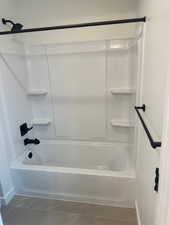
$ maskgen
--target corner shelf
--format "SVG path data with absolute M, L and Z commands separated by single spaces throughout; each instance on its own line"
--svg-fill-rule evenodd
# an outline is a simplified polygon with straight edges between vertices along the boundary
M 48 125 L 52 122 L 51 121 L 50 119 L 33 119 L 32 121 L 32 125 L 38 125 L 36 126 L 43 125 Z
M 111 88 L 110 91 L 111 94 L 114 95 L 127 95 L 134 94 L 135 93 L 134 89 L 130 88 Z
M 128 128 L 126 127 L 131 128 L 135 126 L 133 125 L 128 121 L 126 120 L 111 120 L 110 122 L 113 127 L 124 127 Z
M 28 90 L 27 95 L 30 96 L 36 96 L 47 95 L 48 93 L 48 91 L 47 90 L 39 89 L 31 89 L 33 90 Z

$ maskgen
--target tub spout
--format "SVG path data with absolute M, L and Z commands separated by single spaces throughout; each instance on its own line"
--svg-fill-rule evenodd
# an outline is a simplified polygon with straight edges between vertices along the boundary
M 41 143 L 40 142 L 38 139 L 30 139 L 26 138 L 25 140 L 24 138 L 24 145 L 33 144 L 37 145 Z

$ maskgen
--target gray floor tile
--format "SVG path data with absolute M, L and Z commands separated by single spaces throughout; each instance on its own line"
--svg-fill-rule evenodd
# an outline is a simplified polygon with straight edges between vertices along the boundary
M 137 225 L 137 222 L 132 222 L 116 220 L 104 218 L 96 218 L 95 225 Z
M 4 219 L 5 225 L 34 225 L 43 224 L 45 218 L 43 213 L 39 211 L 35 211 L 30 209 L 24 209 L 17 207 L 19 208 L 14 208 L 5 220 Z
M 75 220 L 73 225 L 95 225 L 95 217 L 93 216 L 87 216 L 79 215 L 77 219 L 78 220 Z
M 4 220 L 4 225 L 137 225 L 136 217 L 136 213 L 134 209 L 120 208 L 105 206 L 73 202 L 54 200 L 35 198 L 16 196 L 10 203 L 7 207 L 3 207 L 2 212 Z

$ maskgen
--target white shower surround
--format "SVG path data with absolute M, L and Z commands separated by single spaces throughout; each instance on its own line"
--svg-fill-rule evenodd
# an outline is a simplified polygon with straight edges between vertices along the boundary
M 133 92 L 130 94 L 123 93 L 123 90 L 135 90 L 137 75 L 137 63 L 138 52 L 136 39 L 127 39 L 125 40 L 114 40 L 83 42 L 65 44 L 59 45 L 33 46 L 26 50 L 29 76 L 28 100 L 32 104 L 33 117 L 32 124 L 35 121 L 42 121 L 34 124 L 34 136 L 41 139 L 41 145 L 32 149 L 34 156 L 30 161 L 27 157 L 29 150 L 29 145 L 27 151 L 12 164 L 11 168 L 17 194 L 24 195 L 37 196 L 47 198 L 67 200 L 109 205 L 123 207 L 134 207 L 135 193 L 135 155 L 134 136 L 135 128 L 125 125 L 134 120 L 133 110 L 137 93 Z M 120 93 L 114 95 L 111 92 L 112 88 L 120 89 Z M 120 120 L 120 124 L 115 126 L 110 123 L 113 118 L 116 122 Z
M 27 158 L 29 151 L 24 153 L 12 166 L 12 173 L 16 184 L 16 194 L 35 196 L 47 198 L 67 200 L 109 205 L 124 207 L 133 207 L 134 205 L 135 194 L 134 190 L 135 182 L 135 175 L 133 170 L 129 161 L 130 159 L 129 155 L 131 146 L 127 144 L 118 144 L 95 142 L 59 141 L 43 141 L 40 146 L 33 150 L 34 155 L 32 159 Z
M 99 141 L 127 142 L 133 143 L 133 129 L 119 128 L 112 126 L 110 121 L 113 119 L 120 121 L 132 122 L 134 118 L 135 92 L 130 95 L 123 93 L 119 95 L 115 95 L 111 93 L 112 88 L 125 89 L 135 89 L 137 69 L 137 39 L 125 39 L 123 40 L 109 40 L 67 43 L 66 44 L 40 45 L 27 46 L 27 54 L 29 85 L 29 89 L 41 93 L 30 97 L 30 91 L 28 91 L 29 99 L 32 105 L 33 119 L 32 124 L 35 121 L 50 121 L 50 123 L 36 125 L 34 130 L 36 136 L 42 139 L 82 140 Z M 46 96 L 41 94 L 42 90 L 46 92 Z

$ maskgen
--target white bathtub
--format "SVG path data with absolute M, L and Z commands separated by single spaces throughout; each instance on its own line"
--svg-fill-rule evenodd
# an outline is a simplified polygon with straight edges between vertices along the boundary
M 96 143 L 91 142 L 61 141 L 45 142 L 45 141 L 33 150 L 33 158 L 29 160 L 28 155 L 29 151 L 24 153 L 21 157 L 16 160 L 11 167 L 17 194 L 36 196 L 42 197 L 85 202 L 127 207 L 133 207 L 135 196 L 134 190 L 135 180 L 135 176 L 130 164 L 130 157 L 129 157 L 131 149 L 128 144 Z

